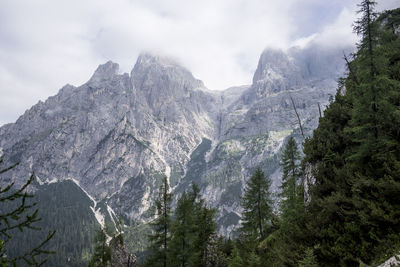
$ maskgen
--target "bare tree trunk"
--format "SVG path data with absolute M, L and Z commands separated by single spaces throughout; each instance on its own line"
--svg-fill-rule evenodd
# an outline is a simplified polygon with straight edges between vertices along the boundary
M 343 51 L 344 59 L 345 61 L 348 69 L 350 73 L 350 76 L 352 79 L 356 84 L 357 85 L 359 85 L 359 83 L 358 79 L 353 70 L 347 57 Z
M 318 101 L 319 116 L 319 118 L 322 118 L 322 114 L 320 104 Z
M 303 129 L 300 118 L 298 113 L 293 99 L 291 95 L 289 95 L 293 106 L 295 112 L 297 117 L 299 126 L 301 131 L 301 133 L 303 137 L 304 140 L 305 138 L 304 134 Z

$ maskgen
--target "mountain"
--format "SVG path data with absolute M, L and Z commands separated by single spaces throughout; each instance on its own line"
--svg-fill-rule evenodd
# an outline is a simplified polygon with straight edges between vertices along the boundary
M 130 74 L 118 74 L 119 65 L 110 61 L 99 66 L 89 81 L 78 87 L 66 85 L 55 95 L 29 109 L 14 123 L 0 127 L 0 150 L 3 154 L 5 165 L 20 164 L 12 170 L 0 176 L 2 183 L 16 182 L 21 185 L 33 171 L 41 182 L 53 182 L 74 181 L 91 197 L 107 206 L 117 214 L 137 225 L 143 225 L 151 219 L 151 207 L 163 174 L 167 175 L 175 196 L 179 196 L 193 181 L 200 185 L 201 192 L 209 205 L 218 209 L 218 222 L 220 234 L 231 235 L 238 224 L 240 216 L 239 199 L 246 181 L 257 166 L 261 166 L 265 173 L 273 177 L 273 189 L 277 189 L 280 177 L 279 155 L 286 137 L 293 136 L 302 141 L 293 105 L 295 105 L 306 135 L 310 135 L 318 123 L 319 114 L 318 105 L 324 108 L 336 90 L 336 80 L 344 71 L 343 61 L 331 61 L 330 56 L 339 54 L 343 50 L 326 53 L 320 48 L 311 45 L 305 49 L 295 48 L 285 51 L 267 49 L 261 55 L 252 85 L 235 87 L 219 92 L 209 90 L 187 70 L 172 59 L 148 54 L 141 54 Z M 32 190 L 40 191 L 42 187 L 38 186 Z
M 192 180 L 201 185 L 203 194 L 211 205 L 218 208 L 218 223 L 220 232 L 228 236 L 238 224 L 241 211 L 239 204 L 240 197 L 246 181 L 257 167 L 261 167 L 267 175 L 271 175 L 273 182 L 272 187 L 275 192 L 280 184 L 281 171 L 279 163 L 282 146 L 288 136 L 294 136 L 300 145 L 304 140 L 301 134 L 293 106 L 293 102 L 299 114 L 304 131 L 306 136 L 310 136 L 313 129 L 317 128 L 319 117 L 319 105 L 322 109 L 328 104 L 330 97 L 335 94 L 338 77 L 344 73 L 343 62 L 331 61 L 332 55 L 344 52 L 332 51 L 325 57 L 314 45 L 302 50 L 294 48 L 286 53 L 280 50 L 266 49 L 260 57 L 257 69 L 253 78 L 253 84 L 248 87 L 242 87 L 243 91 L 237 99 L 226 106 L 220 108 L 213 141 L 204 139 L 194 152 L 188 164 L 183 182 L 176 188 L 176 192 L 183 191 Z M 309 66 L 306 70 L 303 66 Z

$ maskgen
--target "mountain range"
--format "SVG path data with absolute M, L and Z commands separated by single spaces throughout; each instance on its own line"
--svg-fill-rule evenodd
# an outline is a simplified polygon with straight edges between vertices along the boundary
M 279 161 L 282 147 L 288 137 L 293 136 L 301 143 L 317 126 L 321 112 L 336 92 L 337 80 L 344 72 L 343 49 L 332 49 L 313 44 L 303 48 L 292 48 L 288 50 L 266 49 L 261 55 L 251 85 L 238 86 L 221 91 L 211 91 L 188 70 L 171 58 L 145 53 L 140 55 L 130 74 L 119 74 L 119 65 L 110 61 L 98 67 L 88 82 L 78 87 L 67 84 L 54 96 L 39 102 L 28 110 L 14 123 L 4 125 L 0 129 L 0 153 L 6 166 L 20 163 L 17 167 L 0 175 L 1 184 L 15 182 L 17 186 L 23 184 L 32 172 L 38 179 L 31 189 L 39 193 L 53 185 L 71 181 L 74 185 L 64 186 L 70 190 L 79 190 L 89 197 L 81 204 L 90 207 L 92 219 L 103 225 L 107 222 L 114 224 L 118 216 L 137 225 L 144 225 L 152 219 L 152 206 L 164 174 L 168 176 L 175 198 L 187 190 L 192 182 L 197 183 L 208 205 L 217 209 L 217 221 L 220 234 L 228 236 L 237 228 L 241 213 L 240 200 L 246 181 L 258 166 L 273 179 L 272 189 L 275 193 L 279 188 L 281 172 Z M 70 194 L 59 187 L 57 197 Z

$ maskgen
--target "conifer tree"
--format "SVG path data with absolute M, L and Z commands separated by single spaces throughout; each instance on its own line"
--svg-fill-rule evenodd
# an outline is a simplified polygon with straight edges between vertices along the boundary
M 358 139 L 377 139 L 379 134 L 377 112 L 378 108 L 377 97 L 380 85 L 376 83 L 376 79 L 380 72 L 377 65 L 379 54 L 376 50 L 378 35 L 377 29 L 378 25 L 374 21 L 378 14 L 374 11 L 375 1 L 369 0 L 363 0 L 359 5 L 360 8 L 358 12 L 362 17 L 356 21 L 353 27 L 354 32 L 360 36 L 361 40 L 358 46 L 359 49 L 356 58 L 362 64 L 358 64 L 357 77 L 360 77 L 360 82 L 355 90 L 352 90 L 356 97 L 357 109 L 354 109 L 353 116 L 354 116 L 353 121 L 360 129 L 355 131 L 356 137 Z M 368 142 L 363 142 L 366 146 Z
M 266 244 L 270 243 L 274 240 L 272 254 L 274 258 L 279 259 L 280 263 L 290 266 L 295 265 L 302 256 L 303 250 L 301 243 L 306 241 L 307 238 L 306 227 L 305 206 L 304 201 L 304 189 L 300 164 L 300 156 L 296 142 L 293 137 L 290 137 L 283 151 L 281 162 L 281 165 L 283 170 L 282 183 L 280 187 L 281 191 L 279 195 L 280 199 L 280 214 L 279 229 L 272 234 L 274 238 L 265 240 Z
M 232 251 L 231 255 L 228 260 L 228 267 L 242 267 L 244 263 L 243 262 L 242 257 L 241 259 L 239 248 L 238 250 L 237 246 L 234 246 Z
M 216 231 L 216 224 L 214 220 L 215 214 L 215 210 L 207 207 L 201 202 L 195 208 L 195 230 L 196 234 L 194 238 L 193 247 L 194 252 L 191 259 L 191 266 L 208 266 L 209 264 L 208 260 L 210 255 L 208 255 L 210 246 L 214 235 Z
M 360 18 L 354 23 L 353 28 L 354 32 L 362 37 L 361 41 L 358 46 L 360 52 L 366 51 L 368 56 L 367 55 L 369 67 L 371 77 L 374 77 L 376 73 L 374 58 L 374 46 L 376 37 L 376 29 L 377 25 L 373 23 L 377 16 L 377 14 L 374 9 L 376 2 L 372 0 L 362 0 L 360 4 L 358 5 L 359 7 L 358 13 L 361 14 L 361 18 Z
M 44 257 L 50 254 L 54 254 L 56 252 L 45 249 L 46 246 L 53 237 L 56 231 L 50 231 L 42 241 L 34 247 L 28 250 L 23 254 L 11 257 L 7 256 L 7 250 L 6 245 L 13 238 L 12 233 L 15 229 L 25 233 L 29 230 L 37 231 L 41 229 L 35 225 L 42 219 L 38 217 L 38 209 L 35 209 L 36 203 L 29 202 L 35 195 L 27 193 L 27 189 L 35 179 L 35 175 L 33 173 L 23 186 L 17 190 L 13 190 L 14 182 L 4 187 L 0 187 L 0 266 L 4 266 L 11 265 L 16 266 L 23 263 L 32 266 L 39 266 L 45 264 L 48 258 Z M 18 163 L 0 170 L 0 174 L 5 173 L 18 165 Z M 0 158 L 0 164 L 4 161 Z
M 146 263 L 150 266 L 161 266 L 166 267 L 168 264 L 169 247 L 171 226 L 171 211 L 172 194 L 169 189 L 168 179 L 164 175 L 162 183 L 159 189 L 159 195 L 155 202 L 156 214 L 156 219 L 150 224 L 153 228 L 154 232 L 149 236 L 149 240 L 151 244 L 150 250 L 153 252 Z
M 171 259 L 173 262 L 172 266 L 189 266 L 189 260 L 192 255 L 193 249 L 193 242 L 195 229 L 194 220 L 194 201 L 190 194 L 185 191 L 178 200 L 177 206 L 175 210 L 174 217 L 174 222 L 172 230 L 171 249 Z
M 171 250 L 171 257 L 174 261 L 173 265 L 184 266 L 207 266 L 208 252 L 209 245 L 216 230 L 216 225 L 214 220 L 215 210 L 206 207 L 203 200 L 200 195 L 200 189 L 194 182 L 192 185 L 191 191 L 183 193 L 179 199 L 176 207 L 172 231 Z
M 298 195 L 299 191 L 298 188 L 301 182 L 300 154 L 299 153 L 296 142 L 293 137 L 290 137 L 284 149 L 282 157 L 281 164 L 283 170 L 282 183 L 280 187 L 281 191 L 280 195 L 280 205 L 281 213 L 282 217 L 286 219 L 294 216 L 294 214 L 298 205 Z M 303 201 L 300 199 L 301 203 Z
M 260 240 L 266 236 L 271 225 L 272 215 L 272 205 L 273 203 L 270 191 L 271 181 L 269 177 L 265 177 L 263 171 L 258 167 L 247 183 L 244 194 L 241 200 L 241 204 L 243 209 L 241 232 L 249 239 L 256 239 Z
M 312 165 L 315 182 L 311 189 L 311 200 L 308 210 L 312 219 L 311 226 L 317 247 L 315 252 L 320 262 L 327 266 L 348 265 L 357 265 L 361 262 L 371 264 L 375 258 L 400 242 L 398 235 L 394 234 L 400 232 L 400 220 L 398 215 L 399 199 L 394 196 L 400 194 L 400 153 L 400 136 L 398 120 L 400 83 L 400 41 L 393 31 L 391 23 L 400 19 L 399 10 L 388 13 L 374 21 L 373 1 L 362 1 L 361 6 L 362 16 L 358 29 L 363 38 L 358 50 L 350 64 L 352 75 L 343 80 L 344 93 L 339 92 L 326 111 L 312 137 L 305 145 L 306 162 Z

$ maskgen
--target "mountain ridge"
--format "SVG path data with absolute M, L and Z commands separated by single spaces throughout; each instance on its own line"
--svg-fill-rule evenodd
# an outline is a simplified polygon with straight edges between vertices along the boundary
M 77 87 L 67 84 L 55 95 L 27 110 L 15 123 L 0 127 L 0 148 L 3 152 L 5 163 L 11 164 L 18 161 L 22 163 L 7 177 L 1 177 L 3 182 L 13 181 L 22 182 L 30 171 L 45 179 L 76 179 L 80 185 L 98 200 L 105 199 L 118 214 L 139 222 L 147 222 L 151 216 L 150 207 L 155 196 L 162 175 L 166 174 L 177 195 L 183 192 L 192 181 L 199 183 L 202 191 L 210 205 L 219 209 L 220 232 L 230 235 L 241 211 L 237 203 L 246 180 L 256 166 L 261 166 L 268 175 L 272 175 L 275 189 L 279 183 L 279 152 L 286 138 L 291 135 L 301 138 L 290 99 L 292 97 L 300 114 L 307 135 L 318 125 L 318 103 L 324 106 L 335 91 L 337 74 L 327 70 L 328 75 L 317 79 L 311 75 L 303 75 L 301 68 L 312 55 L 299 56 L 300 52 L 288 54 L 281 51 L 272 51 L 267 49 L 260 57 L 259 65 L 251 86 L 242 86 L 219 92 L 211 92 L 185 68 L 171 59 L 146 53 L 140 55 L 130 74 L 118 74 L 119 65 L 110 61 L 99 66 L 87 83 Z M 293 77 L 286 74 L 296 70 Z M 344 66 L 335 66 L 340 70 Z

